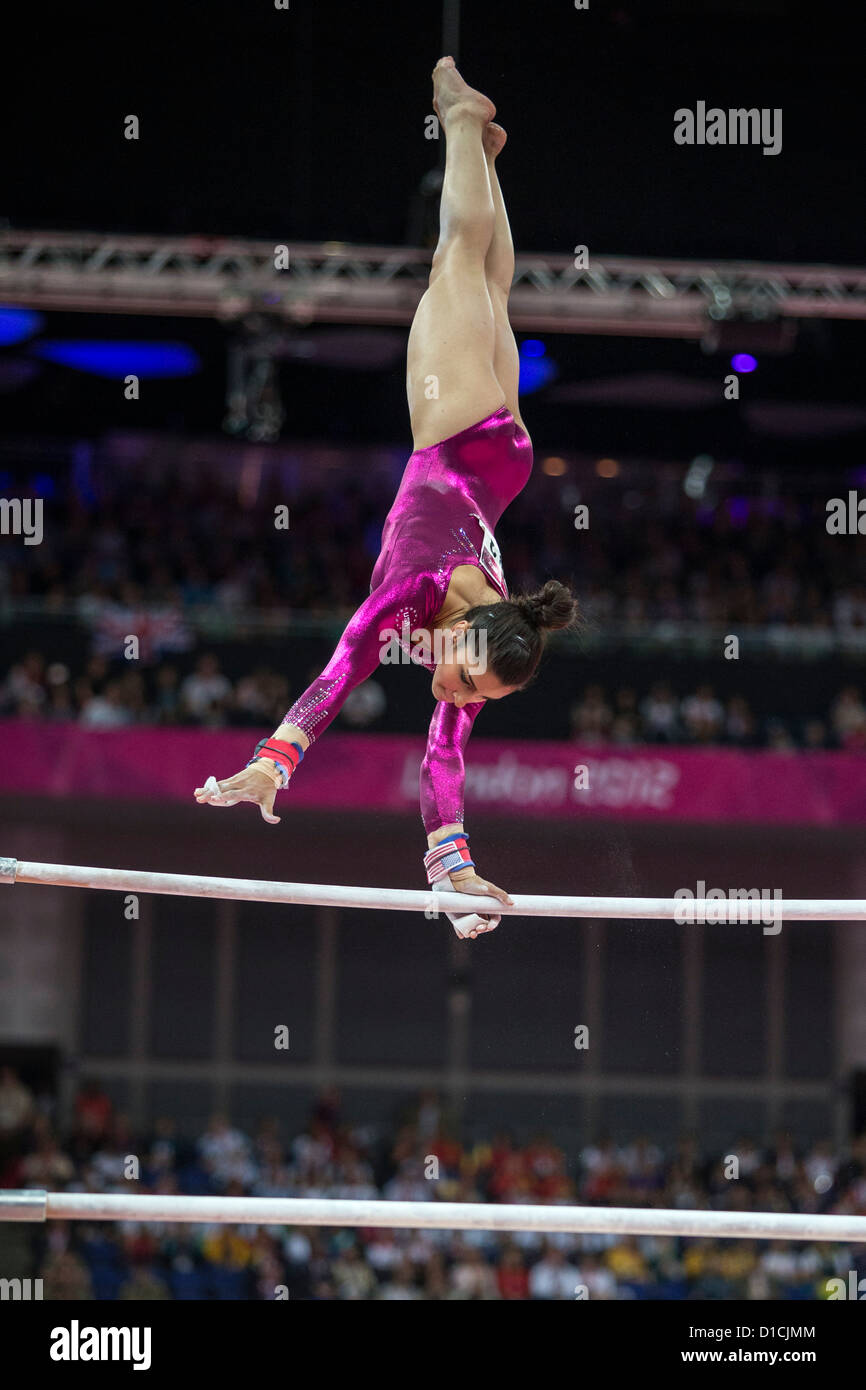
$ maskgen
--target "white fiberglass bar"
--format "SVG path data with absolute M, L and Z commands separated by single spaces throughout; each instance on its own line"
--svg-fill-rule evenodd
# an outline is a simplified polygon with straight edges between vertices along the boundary
M 555 1232 L 631 1235 L 866 1242 L 866 1216 L 671 1210 L 532 1205 L 238 1197 L 134 1195 L 130 1194 L 53 1193 L 9 1190 L 0 1192 L 0 1221 L 95 1220 L 342 1227 Z
M 454 910 L 455 894 L 451 891 L 389 889 L 317 884 L 297 884 L 269 881 L 37 863 L 0 857 L 0 884 L 23 883 L 210 898 L 402 911 Z M 615 919 L 682 919 L 685 911 L 699 920 L 743 922 L 748 920 L 761 921 L 763 911 L 778 921 L 866 920 L 866 900 L 777 899 L 692 899 L 515 895 L 512 907 L 488 897 L 458 894 L 460 912 L 498 913 L 504 915 Z

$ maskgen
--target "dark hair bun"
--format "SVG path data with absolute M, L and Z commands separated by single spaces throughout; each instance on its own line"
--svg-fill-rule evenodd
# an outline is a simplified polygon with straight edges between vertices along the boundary
M 531 625 L 542 631 L 563 629 L 571 626 L 578 621 L 579 605 L 571 589 L 557 580 L 548 580 L 541 589 L 532 594 L 518 597 L 515 601 L 522 614 Z

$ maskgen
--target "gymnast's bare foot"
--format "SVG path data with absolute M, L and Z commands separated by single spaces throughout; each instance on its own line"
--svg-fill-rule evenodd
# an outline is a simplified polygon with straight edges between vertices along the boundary
M 495 160 L 507 141 L 507 134 L 504 128 L 494 122 L 489 122 L 484 130 L 482 137 L 483 146 L 487 160 Z
M 437 63 L 433 72 L 434 94 L 434 109 L 441 123 L 445 125 L 456 110 L 473 115 L 486 126 L 495 117 L 496 109 L 493 103 L 481 93 L 469 87 L 457 70 L 452 57 L 443 57 Z

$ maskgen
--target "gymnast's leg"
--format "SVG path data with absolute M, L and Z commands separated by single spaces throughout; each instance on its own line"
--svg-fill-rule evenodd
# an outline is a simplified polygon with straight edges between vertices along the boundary
M 494 230 L 485 260 L 485 275 L 494 315 L 495 336 L 493 370 L 505 396 L 505 402 L 518 425 L 524 428 L 518 405 L 519 371 L 519 353 L 508 315 L 508 301 L 514 274 L 515 262 L 512 236 L 496 169 L 496 159 L 507 139 L 504 129 L 492 121 L 484 130 L 483 144 L 495 213 Z
M 434 102 L 446 140 L 446 162 L 440 209 L 440 235 L 431 270 L 429 285 L 418 306 L 409 339 L 407 363 L 407 394 L 415 450 L 437 443 L 487 417 L 505 404 L 505 394 L 495 372 L 496 320 L 484 266 L 494 236 L 496 213 L 482 136 L 496 112 L 490 100 L 467 86 L 450 58 L 443 58 L 434 69 Z
M 430 284 L 417 309 L 409 341 L 407 381 L 415 449 L 434 443 L 491 414 L 505 403 L 520 425 L 518 409 L 518 352 L 508 318 L 507 303 L 515 266 L 512 236 L 494 163 L 505 142 L 505 132 L 490 119 L 496 112 L 491 102 L 467 86 L 449 59 L 442 59 L 434 72 L 435 104 L 447 138 L 446 165 L 440 212 L 440 236 L 430 275 Z M 274 737 L 309 747 L 308 735 L 294 725 L 282 725 Z M 439 399 L 426 400 L 424 378 L 429 372 L 439 379 Z

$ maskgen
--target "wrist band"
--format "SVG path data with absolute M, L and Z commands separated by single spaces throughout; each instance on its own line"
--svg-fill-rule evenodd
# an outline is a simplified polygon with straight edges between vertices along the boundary
M 283 789 L 287 784 L 287 779 L 284 767 L 273 764 L 261 759 L 255 759 L 250 761 L 246 766 L 255 765 L 257 769 L 272 780 L 277 790 Z
M 263 758 L 273 761 L 280 780 L 274 779 L 278 789 L 285 788 L 292 774 L 304 756 L 304 751 L 299 744 L 271 738 L 264 738 L 257 744 L 253 756 L 245 766 L 249 766 Z M 260 770 L 273 775 L 263 766 Z
M 463 833 L 459 832 L 446 837 L 424 855 L 424 864 L 427 871 L 428 883 L 433 883 L 447 876 L 451 873 L 466 867 L 475 867 L 468 846 L 468 839 Z

